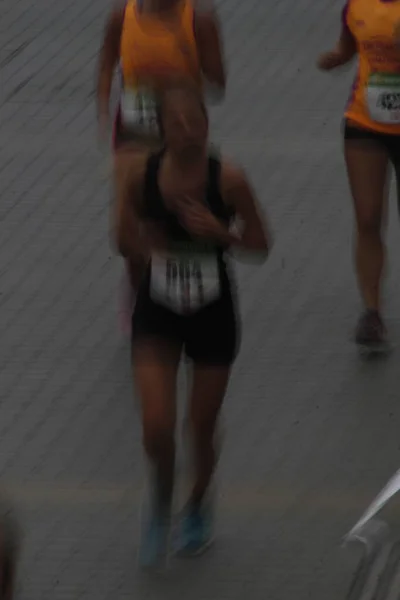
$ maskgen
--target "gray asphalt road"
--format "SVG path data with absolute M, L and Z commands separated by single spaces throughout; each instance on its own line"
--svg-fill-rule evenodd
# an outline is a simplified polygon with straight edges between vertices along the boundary
M 128 346 L 117 330 L 116 317 L 120 264 L 108 246 L 109 156 L 97 148 L 93 104 L 94 61 L 108 4 L 105 0 L 0 0 L 0 472 L 7 492 L 14 499 L 27 535 L 22 560 L 20 598 L 32 600 L 109 599 L 113 598 L 219 600 L 280 598 L 337 600 L 343 596 L 356 561 L 339 547 L 342 537 L 399 463 L 399 348 L 385 363 L 361 364 L 349 339 L 359 307 L 351 263 L 351 212 L 341 153 L 340 122 L 352 72 L 330 77 L 319 74 L 314 67 L 316 55 L 333 41 L 339 24 L 340 3 L 284 0 L 222 0 L 220 6 L 230 70 L 228 98 L 223 108 L 213 111 L 213 138 L 247 168 L 271 221 L 277 242 L 269 263 L 260 269 L 238 266 L 245 329 L 242 352 L 234 374 L 225 411 L 225 449 L 221 463 L 219 541 L 214 550 L 199 561 L 175 565 L 165 581 L 141 579 L 134 567 L 138 525 L 137 513 L 143 476 L 138 419 L 131 387 Z M 400 265 L 397 218 L 394 210 L 389 228 L 390 263 L 387 313 L 394 341 L 400 341 L 398 269 Z

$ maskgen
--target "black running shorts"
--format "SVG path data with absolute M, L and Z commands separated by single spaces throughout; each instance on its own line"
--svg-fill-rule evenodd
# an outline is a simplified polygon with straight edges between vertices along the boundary
M 153 301 L 149 296 L 146 290 L 142 289 L 138 295 L 132 319 L 132 347 L 140 345 L 141 340 L 154 339 L 180 346 L 187 358 L 191 360 L 196 364 L 202 364 L 206 366 L 228 366 L 233 363 L 238 353 L 240 339 L 240 330 L 234 298 L 230 292 L 225 291 L 219 299 L 194 313 L 187 315 L 178 314 Z
M 377 132 L 351 124 L 346 121 L 344 123 L 344 140 L 355 140 L 370 142 L 375 145 L 383 147 L 387 152 L 391 161 L 395 165 L 399 165 L 400 161 L 400 135 L 396 135 Z

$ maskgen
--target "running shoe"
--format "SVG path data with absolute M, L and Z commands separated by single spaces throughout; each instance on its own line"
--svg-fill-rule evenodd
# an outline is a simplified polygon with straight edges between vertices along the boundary
M 211 507 L 205 502 L 199 505 L 190 505 L 184 510 L 178 533 L 176 544 L 176 553 L 180 556 L 197 556 L 203 553 L 211 544 L 213 540 L 213 517 Z
M 163 508 L 157 502 L 153 501 L 148 505 L 145 504 L 142 511 L 142 527 L 139 554 L 139 563 L 142 568 L 161 568 L 165 566 L 168 553 L 168 547 L 170 527 L 170 510 Z
M 385 351 L 388 346 L 386 331 L 382 318 L 377 310 L 367 310 L 360 318 L 356 329 L 355 340 L 358 345 L 373 352 L 378 352 Z

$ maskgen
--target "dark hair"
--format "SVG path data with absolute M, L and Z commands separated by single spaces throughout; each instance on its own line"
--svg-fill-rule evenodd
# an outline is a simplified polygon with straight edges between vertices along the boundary
M 186 80 L 180 80 L 175 82 L 163 90 L 160 95 L 158 100 L 157 113 L 160 130 L 163 136 L 164 133 L 163 122 L 163 117 L 166 103 L 171 95 L 175 93 L 185 95 L 186 97 L 190 97 L 195 100 L 198 106 L 201 110 L 206 120 L 208 120 L 208 113 L 201 90 L 193 83 Z

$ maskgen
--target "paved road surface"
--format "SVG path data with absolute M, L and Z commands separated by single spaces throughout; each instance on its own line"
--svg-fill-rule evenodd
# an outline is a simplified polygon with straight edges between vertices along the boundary
M 351 213 L 341 154 L 340 119 L 352 73 L 323 77 L 313 68 L 316 55 L 333 41 L 339 21 L 340 3 L 284 0 L 224 0 L 220 3 L 230 71 L 227 105 L 213 113 L 215 140 L 247 167 L 274 226 L 276 244 L 270 262 L 262 268 L 239 267 L 245 337 L 226 406 L 226 445 L 221 467 L 220 540 L 214 551 L 199 561 L 176 565 L 166 581 L 149 581 L 139 577 L 134 568 L 138 506 L 143 475 L 137 410 L 131 394 L 128 347 L 116 328 L 116 294 L 121 267 L 108 246 L 108 155 L 96 145 L 93 103 L 94 60 L 108 3 L 104 0 L 0 0 L 0 18 L 0 472 L 9 495 L 14 498 L 27 534 L 22 564 L 20 599 L 38 600 L 175 599 L 209 600 L 342 598 L 356 560 L 340 548 L 341 537 L 400 462 L 399 353 L 377 366 L 360 364 L 348 339 L 359 307 L 350 261 Z M 389 321 L 395 340 L 400 341 L 397 219 L 394 210 L 390 233 Z

